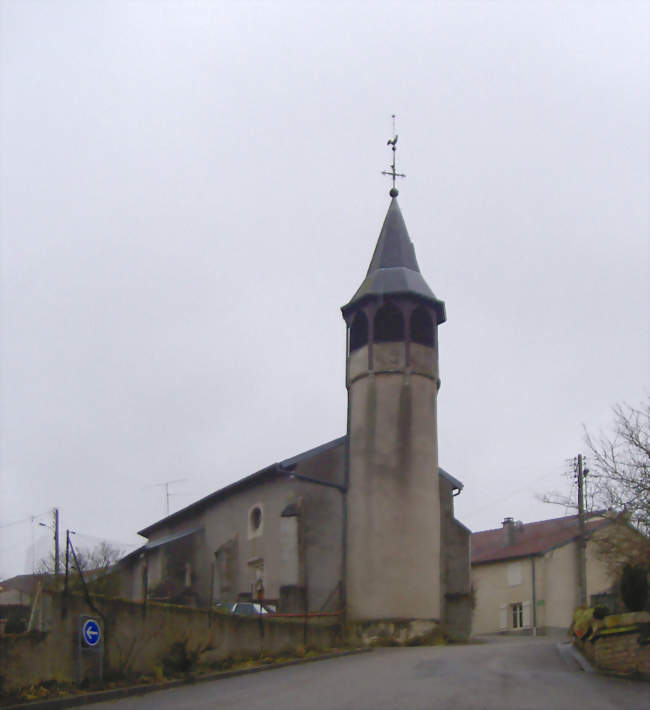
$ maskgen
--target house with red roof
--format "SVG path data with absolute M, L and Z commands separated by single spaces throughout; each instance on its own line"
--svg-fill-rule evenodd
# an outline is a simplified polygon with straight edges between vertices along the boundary
M 556 629 L 566 630 L 570 625 L 575 608 L 579 605 L 579 583 L 578 544 L 580 533 L 578 515 L 564 517 L 525 524 L 506 517 L 501 528 L 473 533 L 471 537 L 472 582 L 475 598 L 472 626 L 474 634 L 506 632 L 527 633 Z M 600 538 L 616 528 L 611 519 L 602 513 L 588 515 L 585 522 L 586 542 L 586 592 L 588 601 L 593 595 L 609 592 L 613 584 L 612 575 L 598 553 Z

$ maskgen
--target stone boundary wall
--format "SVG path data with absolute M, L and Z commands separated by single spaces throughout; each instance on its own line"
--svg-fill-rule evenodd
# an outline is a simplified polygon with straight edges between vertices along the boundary
M 600 669 L 618 673 L 637 673 L 650 679 L 650 644 L 641 645 L 638 631 L 637 633 L 624 633 L 597 638 L 593 644 L 593 664 Z
M 70 595 L 66 602 L 61 593 L 44 593 L 42 599 L 42 617 L 41 630 L 23 634 L 0 636 L 0 696 L 33 684 L 50 680 L 76 683 L 78 674 L 78 632 L 80 615 L 86 615 L 101 619 L 104 629 L 104 678 L 160 674 L 174 644 L 182 644 L 189 654 L 196 654 L 198 668 L 210 669 L 226 658 L 244 658 L 295 652 L 300 648 L 326 649 L 342 645 L 338 617 L 296 619 L 236 616 L 220 612 L 148 602 L 144 604 L 109 598 L 93 597 L 92 601 L 99 613 L 90 608 L 82 596 Z M 95 656 L 83 653 L 82 677 L 94 677 L 96 668 Z
M 621 674 L 636 674 L 650 680 L 650 615 L 647 611 L 608 616 L 599 623 L 595 621 L 593 634 L 585 640 L 576 642 L 589 661 L 600 670 Z

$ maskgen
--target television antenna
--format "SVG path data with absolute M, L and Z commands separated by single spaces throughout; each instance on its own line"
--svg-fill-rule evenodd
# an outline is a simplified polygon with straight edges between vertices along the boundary
M 188 481 L 188 478 L 181 478 L 177 479 L 173 479 L 165 481 L 160 483 L 155 484 L 151 487 L 165 487 L 166 516 L 169 516 L 170 512 L 170 496 L 174 494 L 171 494 L 169 489 L 170 485 L 175 483 Z

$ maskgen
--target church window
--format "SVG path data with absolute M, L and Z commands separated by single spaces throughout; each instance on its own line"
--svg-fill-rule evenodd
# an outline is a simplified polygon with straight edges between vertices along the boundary
M 354 351 L 364 346 L 368 343 L 368 320 L 366 314 L 360 311 L 354 317 L 350 330 L 350 352 Z
M 375 316 L 374 323 L 374 338 L 375 342 L 390 342 L 399 341 L 404 339 L 404 321 L 403 316 L 399 308 L 390 302 L 380 308 Z
M 262 513 L 261 508 L 256 506 L 252 510 L 250 515 L 251 525 L 251 530 L 256 531 L 260 528 L 262 519 Z
M 410 322 L 411 334 L 411 338 L 412 342 L 419 343 L 423 345 L 430 346 L 434 346 L 434 328 L 432 319 L 427 310 L 423 306 L 418 306 L 412 313 Z
M 262 536 L 264 531 L 264 522 L 263 507 L 262 503 L 257 503 L 249 508 L 248 515 L 248 540 Z

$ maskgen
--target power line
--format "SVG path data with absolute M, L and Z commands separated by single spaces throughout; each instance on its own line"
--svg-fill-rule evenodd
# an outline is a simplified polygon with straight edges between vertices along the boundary
M 85 538 L 85 539 L 93 542 L 100 543 L 104 542 L 120 548 L 137 547 L 143 543 L 136 542 L 130 542 L 130 543 L 118 541 L 104 536 L 104 537 L 88 534 L 78 530 L 75 531 L 77 538 Z
M 14 521 L 13 522 L 0 524 L 0 528 L 6 528 L 18 525 L 23 523 L 32 521 L 32 516 L 28 516 L 27 518 L 24 518 L 20 520 Z
M 0 528 L 5 528 L 10 527 L 28 522 L 34 522 L 38 518 L 42 517 L 50 513 L 50 509 L 42 513 L 28 516 L 27 517 L 13 522 L 0 524 Z
M 531 489 L 534 484 L 545 478 L 548 478 L 548 474 L 544 473 L 529 482 L 525 485 L 497 498 L 493 499 L 485 504 L 473 509 L 469 511 L 464 511 L 463 515 L 468 516 L 482 511 L 493 506 L 495 504 L 507 500 L 520 493 Z

